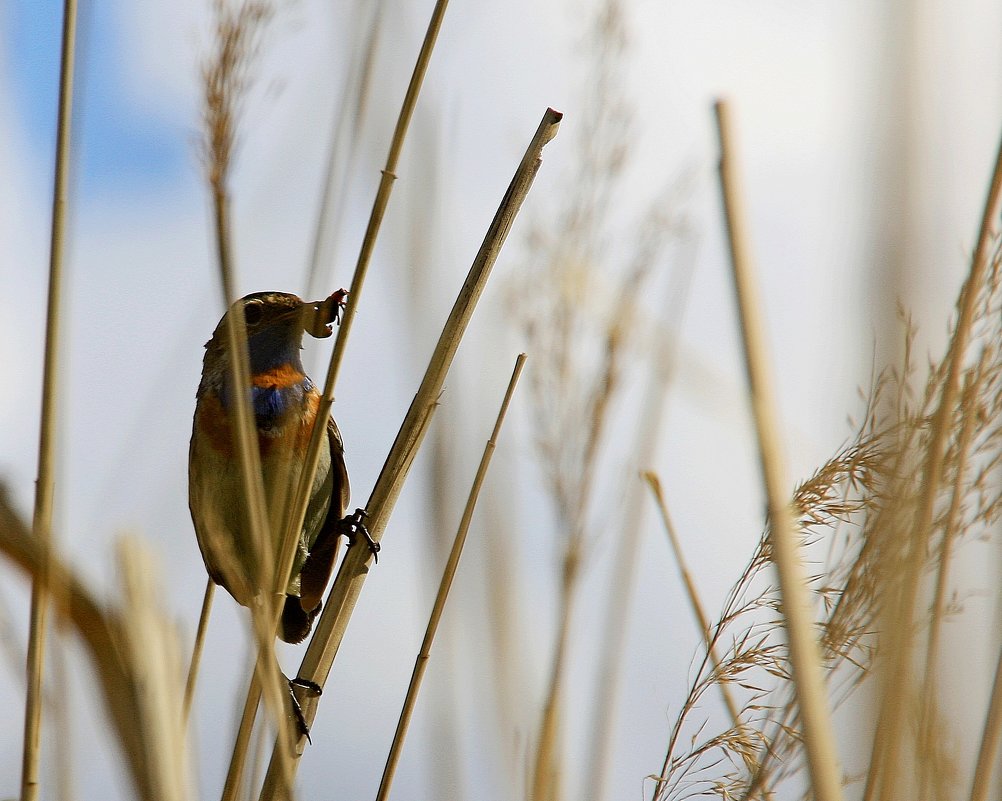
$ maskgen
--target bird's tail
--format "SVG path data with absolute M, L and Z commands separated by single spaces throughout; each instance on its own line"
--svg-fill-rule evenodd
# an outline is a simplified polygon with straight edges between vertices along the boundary
M 279 635 L 283 641 L 294 644 L 302 642 L 310 632 L 314 621 L 323 605 L 318 601 L 315 607 L 308 611 L 303 608 L 301 598 L 287 594 L 281 621 Z

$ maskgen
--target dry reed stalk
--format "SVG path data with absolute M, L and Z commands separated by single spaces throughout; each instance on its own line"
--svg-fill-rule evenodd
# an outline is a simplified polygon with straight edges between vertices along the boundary
M 925 659 L 925 668 L 919 701 L 921 705 L 919 726 L 921 734 L 920 749 L 925 754 L 933 754 L 937 728 L 933 711 L 938 683 L 937 661 L 939 657 L 940 632 L 946 611 L 946 592 L 955 540 L 959 535 L 961 509 L 969 477 L 967 469 L 977 416 L 975 410 L 989 351 L 985 350 L 974 374 L 968 376 L 961 407 L 964 411 L 963 421 L 957 442 L 957 463 L 951 498 L 940 543 L 935 588 L 933 594 Z M 923 759 L 920 765 L 920 799 L 925 799 L 935 764 L 933 759 Z
M 990 700 L 976 762 L 970 797 L 970 801 L 987 801 L 992 784 L 993 773 L 997 757 L 999 741 L 1002 737 L 1002 650 L 1000 650 Z
M 128 663 L 142 691 L 137 694 L 139 720 L 135 722 L 136 733 L 146 756 L 155 798 L 165 801 L 182 801 L 189 797 L 190 783 L 187 768 L 184 721 L 177 713 L 182 703 L 181 669 L 176 632 L 162 612 L 162 590 L 152 556 L 134 539 L 125 539 L 119 542 L 118 552 L 124 603 L 121 621 L 123 636 L 123 658 Z
M 240 108 L 248 86 L 250 62 L 257 49 L 261 27 L 271 14 L 271 5 L 265 0 L 244 0 L 233 10 L 226 0 L 214 1 L 216 29 L 215 50 L 203 69 L 206 141 L 205 150 L 207 177 L 212 195 L 217 265 L 227 310 L 237 301 L 233 266 L 228 185 Z M 263 483 L 259 449 L 249 395 L 238 393 L 230 423 L 241 473 L 250 541 L 256 544 L 257 584 L 272 590 L 256 594 L 249 607 L 259 650 L 251 685 L 263 690 L 268 712 L 283 739 L 291 744 L 292 736 L 285 714 L 283 681 L 274 652 L 275 633 L 289 571 L 276 571 L 268 508 Z M 250 386 L 250 370 L 245 321 L 242 314 L 228 314 L 226 330 L 231 380 L 236 387 Z M 228 774 L 223 797 L 232 799 L 240 778 L 240 771 Z M 241 726 L 238 731 L 233 753 L 244 753 L 250 732 Z M 289 780 L 288 758 L 281 761 L 284 776 Z M 281 508 L 280 498 L 271 498 L 274 510 Z
M 526 359 L 524 352 L 518 357 L 492 433 L 487 443 L 470 492 L 441 580 L 422 644 L 413 669 L 411 678 L 376 797 L 376 801 L 385 801 L 388 796 L 404 741 L 431 652 L 432 646 L 459 563 L 483 482 L 497 443 L 501 427 Z
M 556 135 L 562 115 L 552 109 L 547 109 L 507 190 L 445 324 L 422 381 L 403 421 L 366 506 L 366 520 L 372 539 L 379 542 L 406 477 L 425 435 L 455 353 L 489 277 L 501 247 L 539 169 L 543 147 Z M 366 547 L 349 549 L 341 565 L 299 670 L 298 679 L 321 686 L 325 684 L 374 556 Z M 262 801 L 272 801 L 278 790 L 274 752 L 261 795 Z M 312 694 L 298 694 L 307 725 L 311 725 L 317 710 L 317 698 Z M 295 752 L 301 755 L 306 739 L 301 737 Z
M 790 658 L 803 728 L 803 738 L 814 796 L 819 801 L 838 801 L 841 797 L 840 770 L 833 735 L 819 647 L 813 633 L 813 623 L 803 569 L 798 555 L 791 511 L 785 493 L 785 478 L 770 368 L 766 354 L 760 305 L 754 280 L 742 198 L 738 189 L 729 106 L 723 101 L 717 101 L 715 108 L 720 146 L 720 174 L 726 221 L 750 393 L 758 436 L 761 462 L 770 518 L 770 539 L 782 596 L 782 607 L 789 643 Z
M 183 699 L 182 720 L 186 726 L 189 719 L 192 702 L 206 634 L 214 595 L 215 583 L 212 579 L 208 577 L 191 654 Z
M 62 37 L 49 262 L 49 272 L 40 423 L 38 469 L 32 527 L 34 535 L 48 547 L 46 553 L 52 553 L 52 517 L 56 452 L 56 416 L 57 412 L 62 285 L 69 175 L 76 36 L 77 0 L 64 0 Z M 51 573 L 44 566 L 33 575 L 26 670 L 27 678 L 23 733 L 21 785 L 21 801 L 37 801 L 39 790 L 40 738 L 48 603 L 52 592 L 62 592 L 60 585 L 52 581 Z
M 657 507 L 677 565 L 679 569 L 690 605 L 692 611 L 703 638 L 707 654 L 715 670 L 722 664 L 713 641 L 712 630 L 697 589 L 689 571 L 679 539 L 669 513 L 658 476 L 654 472 L 646 471 L 642 476 L 649 486 Z M 726 679 L 719 682 L 719 686 L 724 703 L 735 729 L 741 729 L 740 712 L 730 688 L 730 683 Z
M 902 366 L 883 369 L 874 378 L 863 421 L 852 441 L 794 492 L 798 532 L 804 548 L 825 537 L 830 543 L 826 570 L 809 578 L 817 602 L 817 623 L 833 706 L 845 699 L 873 672 L 880 626 L 897 620 L 893 602 L 912 546 L 912 521 L 922 490 L 922 468 L 932 436 L 931 424 L 949 373 L 947 357 L 929 365 L 922 392 L 913 384 L 918 372 L 912 358 L 914 329 L 907 319 Z M 758 590 L 773 562 L 768 534 L 730 593 L 712 637 L 724 656 L 721 666 L 711 670 L 704 659 L 672 730 L 662 776 L 665 798 L 681 798 L 700 791 L 747 799 L 796 775 L 802 764 L 801 738 L 785 646 L 777 634 L 783 623 L 775 587 Z M 922 571 L 924 585 L 945 577 L 950 551 L 971 530 L 988 530 L 1002 513 L 999 474 L 1002 466 L 1002 263 L 997 247 L 986 279 L 978 290 L 970 341 L 981 349 L 980 359 L 968 359 L 963 370 L 964 395 L 953 411 L 934 520 L 936 541 L 926 557 Z M 936 676 L 925 675 L 929 698 L 911 694 L 906 746 L 919 759 L 932 765 L 913 793 L 914 778 L 899 772 L 901 782 L 885 790 L 900 797 L 954 797 L 957 780 L 944 737 L 928 738 L 921 726 L 939 733 L 949 722 L 934 704 Z M 702 722 L 689 742 L 684 731 L 706 694 L 723 679 L 750 696 L 742 705 L 743 729 L 704 735 Z M 875 736 L 873 765 L 881 760 L 882 735 Z M 931 609 L 928 636 L 933 638 L 939 608 Z M 866 798 L 876 794 L 872 772 L 865 790 Z M 995 748 L 989 741 L 993 724 L 986 724 L 986 752 Z
M 334 389 L 345 347 L 384 213 L 387 206 L 396 168 L 408 128 L 446 9 L 448 0 L 437 0 L 398 118 L 380 183 L 363 240 L 346 306 L 343 313 L 316 417 L 317 421 L 326 421 L 331 412 L 334 400 Z M 282 538 L 279 552 L 281 559 L 275 573 L 277 588 L 281 577 L 289 576 L 295 556 L 295 545 L 302 527 L 326 432 L 324 424 L 314 425 L 297 486 L 289 499 L 281 525 Z M 247 750 L 260 696 L 260 687 L 253 679 L 247 693 L 224 789 L 223 801 L 233 801 L 243 773 Z M 272 632 L 277 631 L 282 605 L 277 603 L 272 610 Z
M 387 157 L 362 243 L 332 354 L 317 414 L 317 421 L 325 421 L 330 414 L 334 403 L 334 389 L 371 258 L 396 176 L 397 165 L 419 94 L 448 4 L 448 0 L 437 0 L 398 116 Z M 309 494 L 319 461 L 322 444 L 326 435 L 323 425 L 315 425 L 312 433 L 299 482 L 292 497 L 284 527 L 284 544 L 289 547 L 280 552 L 287 555 L 289 569 L 294 557 L 293 545 L 302 526 L 309 500 Z
M 896 787 L 900 768 L 899 751 L 903 738 L 904 715 L 911 697 L 913 684 L 911 665 L 915 615 L 922 569 L 933 533 L 935 504 L 942 479 L 946 447 L 960 387 L 960 376 L 975 317 L 976 302 L 986 284 L 992 247 L 993 229 L 1002 199 L 1002 142 L 1000 144 L 988 191 L 971 268 L 960 295 L 957 320 L 946 357 L 945 376 L 940 389 L 940 398 L 931 421 L 931 435 L 922 464 L 921 490 L 907 557 L 903 565 L 904 573 L 895 603 L 892 628 L 887 631 L 889 662 L 886 669 L 888 678 L 881 700 L 873 758 L 869 770 L 866 797 L 888 794 Z

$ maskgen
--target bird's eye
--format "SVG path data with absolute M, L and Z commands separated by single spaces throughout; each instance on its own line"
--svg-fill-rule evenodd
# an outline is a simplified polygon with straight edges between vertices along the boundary
M 245 321 L 247 325 L 251 326 L 255 325 L 261 321 L 263 314 L 263 304 L 259 301 L 252 301 L 245 304 L 244 311 Z

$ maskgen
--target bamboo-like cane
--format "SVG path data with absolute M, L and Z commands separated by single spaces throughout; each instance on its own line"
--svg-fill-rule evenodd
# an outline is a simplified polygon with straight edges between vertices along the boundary
M 76 0 L 64 0 L 57 129 L 50 240 L 49 273 L 39 445 L 39 459 L 33 520 L 33 535 L 47 545 L 51 545 L 51 536 L 56 450 L 56 404 L 59 393 L 58 383 L 59 335 L 66 214 L 68 193 L 77 10 Z M 48 569 L 44 569 L 33 575 L 27 661 L 27 688 L 24 718 L 21 784 L 21 801 L 37 801 L 39 789 L 40 738 L 47 617 L 50 587 Z
M 414 458 L 422 442 L 453 358 L 513 221 L 526 196 L 541 162 L 542 148 L 556 135 L 562 115 L 552 109 L 547 109 L 508 188 L 446 323 L 419 388 L 413 400 L 369 498 L 366 521 L 373 540 L 379 542 Z M 298 673 L 298 678 L 323 688 L 372 562 L 372 554 L 362 545 L 349 550 L 335 580 Z M 261 795 L 262 801 L 272 801 L 278 792 L 274 753 Z M 317 697 L 304 693 L 299 697 L 306 723 L 311 725 L 316 713 Z M 301 753 L 305 743 L 301 737 L 296 752 Z
M 518 357 L 492 433 L 487 443 L 470 492 L 440 583 L 438 592 L 419 653 L 415 660 L 411 678 L 377 793 L 376 801 L 386 801 L 390 790 L 418 694 L 430 657 L 432 646 L 460 560 L 481 488 L 489 466 L 508 407 L 524 365 L 526 357 L 524 353 Z
M 767 359 L 760 305 L 754 280 L 742 197 L 738 189 L 729 107 L 724 101 L 718 101 L 715 106 L 720 148 L 720 176 L 729 244 L 749 387 L 758 438 L 759 451 L 770 518 L 770 542 L 778 575 L 792 670 L 802 725 L 804 743 L 814 797 L 818 801 L 837 801 L 841 798 L 840 769 L 833 735 L 819 647 L 814 635 L 804 571 L 799 558 L 782 457 L 770 365 Z

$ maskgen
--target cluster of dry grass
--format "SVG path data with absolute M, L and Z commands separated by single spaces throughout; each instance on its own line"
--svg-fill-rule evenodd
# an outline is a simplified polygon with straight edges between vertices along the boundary
M 964 540 L 989 534 L 1002 512 L 1002 416 L 1002 265 L 995 226 L 999 211 L 1000 162 L 992 178 L 979 241 L 958 304 L 946 355 L 921 369 L 913 363 L 911 322 L 902 314 L 904 337 L 901 364 L 879 372 L 867 397 L 864 419 L 853 439 L 795 490 L 791 503 L 800 552 L 818 557 L 819 569 L 808 578 L 812 615 L 830 705 L 839 706 L 869 678 L 877 683 L 872 754 L 862 781 L 862 798 L 988 798 L 999 731 L 997 685 L 977 758 L 973 787 L 958 793 L 956 761 L 973 755 L 951 754 L 942 739 L 943 713 L 937 702 L 951 660 L 967 656 L 942 652 L 942 626 L 949 613 L 952 554 Z M 789 624 L 782 591 L 773 579 L 775 528 L 770 525 L 716 620 L 707 626 L 707 644 L 686 698 L 672 726 L 663 767 L 655 781 L 654 798 L 681 798 L 707 793 L 729 798 L 788 797 L 788 786 L 801 787 L 810 735 L 804 732 L 786 635 Z M 718 730 L 707 727 L 704 700 L 717 690 L 728 693 L 733 724 Z M 802 792 L 820 798 L 817 786 Z
M 765 533 L 715 619 L 708 614 L 687 569 L 657 476 L 646 476 L 683 573 L 702 641 L 686 695 L 670 725 L 662 767 L 648 778 L 652 801 L 704 796 L 734 799 L 808 797 L 833 801 L 847 785 L 835 756 L 830 713 L 869 680 L 875 683 L 872 754 L 858 787 L 863 799 L 989 797 L 1002 719 L 1002 677 L 993 694 L 970 791 L 947 780 L 956 773 L 940 736 L 939 684 L 950 663 L 941 646 L 954 551 L 963 541 L 989 531 L 1002 511 L 1002 266 L 996 233 L 1002 165 L 995 169 L 970 272 L 960 295 L 947 354 L 927 366 L 914 364 L 907 321 L 901 363 L 876 375 L 855 437 L 787 499 L 775 448 L 769 389 L 736 187 L 726 164 L 723 183 L 750 381 L 771 510 Z M 533 744 L 528 795 L 534 801 L 564 799 L 567 762 L 561 735 L 575 606 L 594 541 L 617 520 L 622 527 L 612 585 L 629 589 L 640 530 L 642 480 L 631 472 L 625 513 L 599 520 L 600 486 L 623 472 L 605 449 L 624 376 L 643 374 L 649 398 L 635 432 L 641 461 L 651 462 L 671 367 L 670 337 L 660 326 L 643 326 L 643 295 L 655 285 L 670 248 L 678 245 L 669 297 L 684 296 L 692 231 L 675 184 L 642 215 L 623 263 L 611 264 L 604 225 L 624 174 L 630 131 L 620 72 L 626 40 L 620 5 L 604 2 L 593 28 L 593 101 L 582 115 L 573 191 L 552 219 L 535 224 L 529 238 L 534 294 L 518 308 L 529 345 L 534 432 L 561 541 L 560 609 L 546 694 Z M 98 603 L 49 541 L 51 457 L 44 436 L 34 531 L 29 531 L 0 497 L 0 550 L 36 581 L 31 642 L 44 643 L 47 603 L 78 633 L 91 657 L 114 733 L 124 753 L 137 798 L 189 798 L 187 719 L 213 587 L 209 584 L 186 689 L 177 635 L 158 607 L 149 558 L 135 541 L 121 547 L 122 598 L 112 607 Z M 249 524 L 260 546 L 262 592 L 252 611 L 258 657 L 222 797 L 291 798 L 306 738 L 290 723 L 273 645 L 279 607 L 305 508 L 310 470 L 280 498 L 265 498 L 249 407 L 243 406 L 233 429 L 246 479 Z M 542 148 L 556 134 L 560 114 L 547 110 L 484 238 L 365 508 L 372 538 L 379 541 L 438 402 L 446 374 L 505 238 L 539 168 Z M 205 172 L 214 203 L 220 282 L 227 302 L 235 300 L 227 182 L 250 63 L 271 8 L 265 1 L 216 2 L 216 46 L 205 67 Z M 408 127 L 445 9 L 438 0 L 402 107 L 352 282 L 350 298 L 327 373 L 320 419 L 325 419 Z M 365 580 L 373 554 L 352 548 L 341 565 L 300 667 L 297 693 L 307 722 L 313 722 L 319 698 L 302 687 L 325 684 Z M 499 428 L 522 366 L 520 359 L 472 488 L 376 797 L 387 798 L 418 688 Z M 601 692 L 596 692 L 589 782 L 595 797 L 604 797 L 625 605 L 613 601 L 609 610 Z M 35 645 L 26 728 L 22 799 L 37 798 L 41 755 L 37 736 L 44 651 Z M 263 697 L 275 746 L 264 777 L 248 767 L 256 714 Z M 231 315 L 230 347 L 247 355 L 240 315 Z M 59 230 L 53 229 L 53 291 L 58 299 Z M 268 542 L 285 542 L 278 564 L 270 564 Z M 246 358 L 231 360 L 238 383 L 248 370 Z M 321 433 L 311 443 L 308 463 L 315 471 Z M 709 714 L 719 692 L 726 718 Z M 805 556 L 820 567 L 802 581 Z M 42 414 L 48 428 L 57 411 L 50 401 Z M 65 171 L 66 116 L 58 160 Z M 722 153 L 733 156 L 722 120 Z M 54 341 L 59 309 L 50 303 Z

